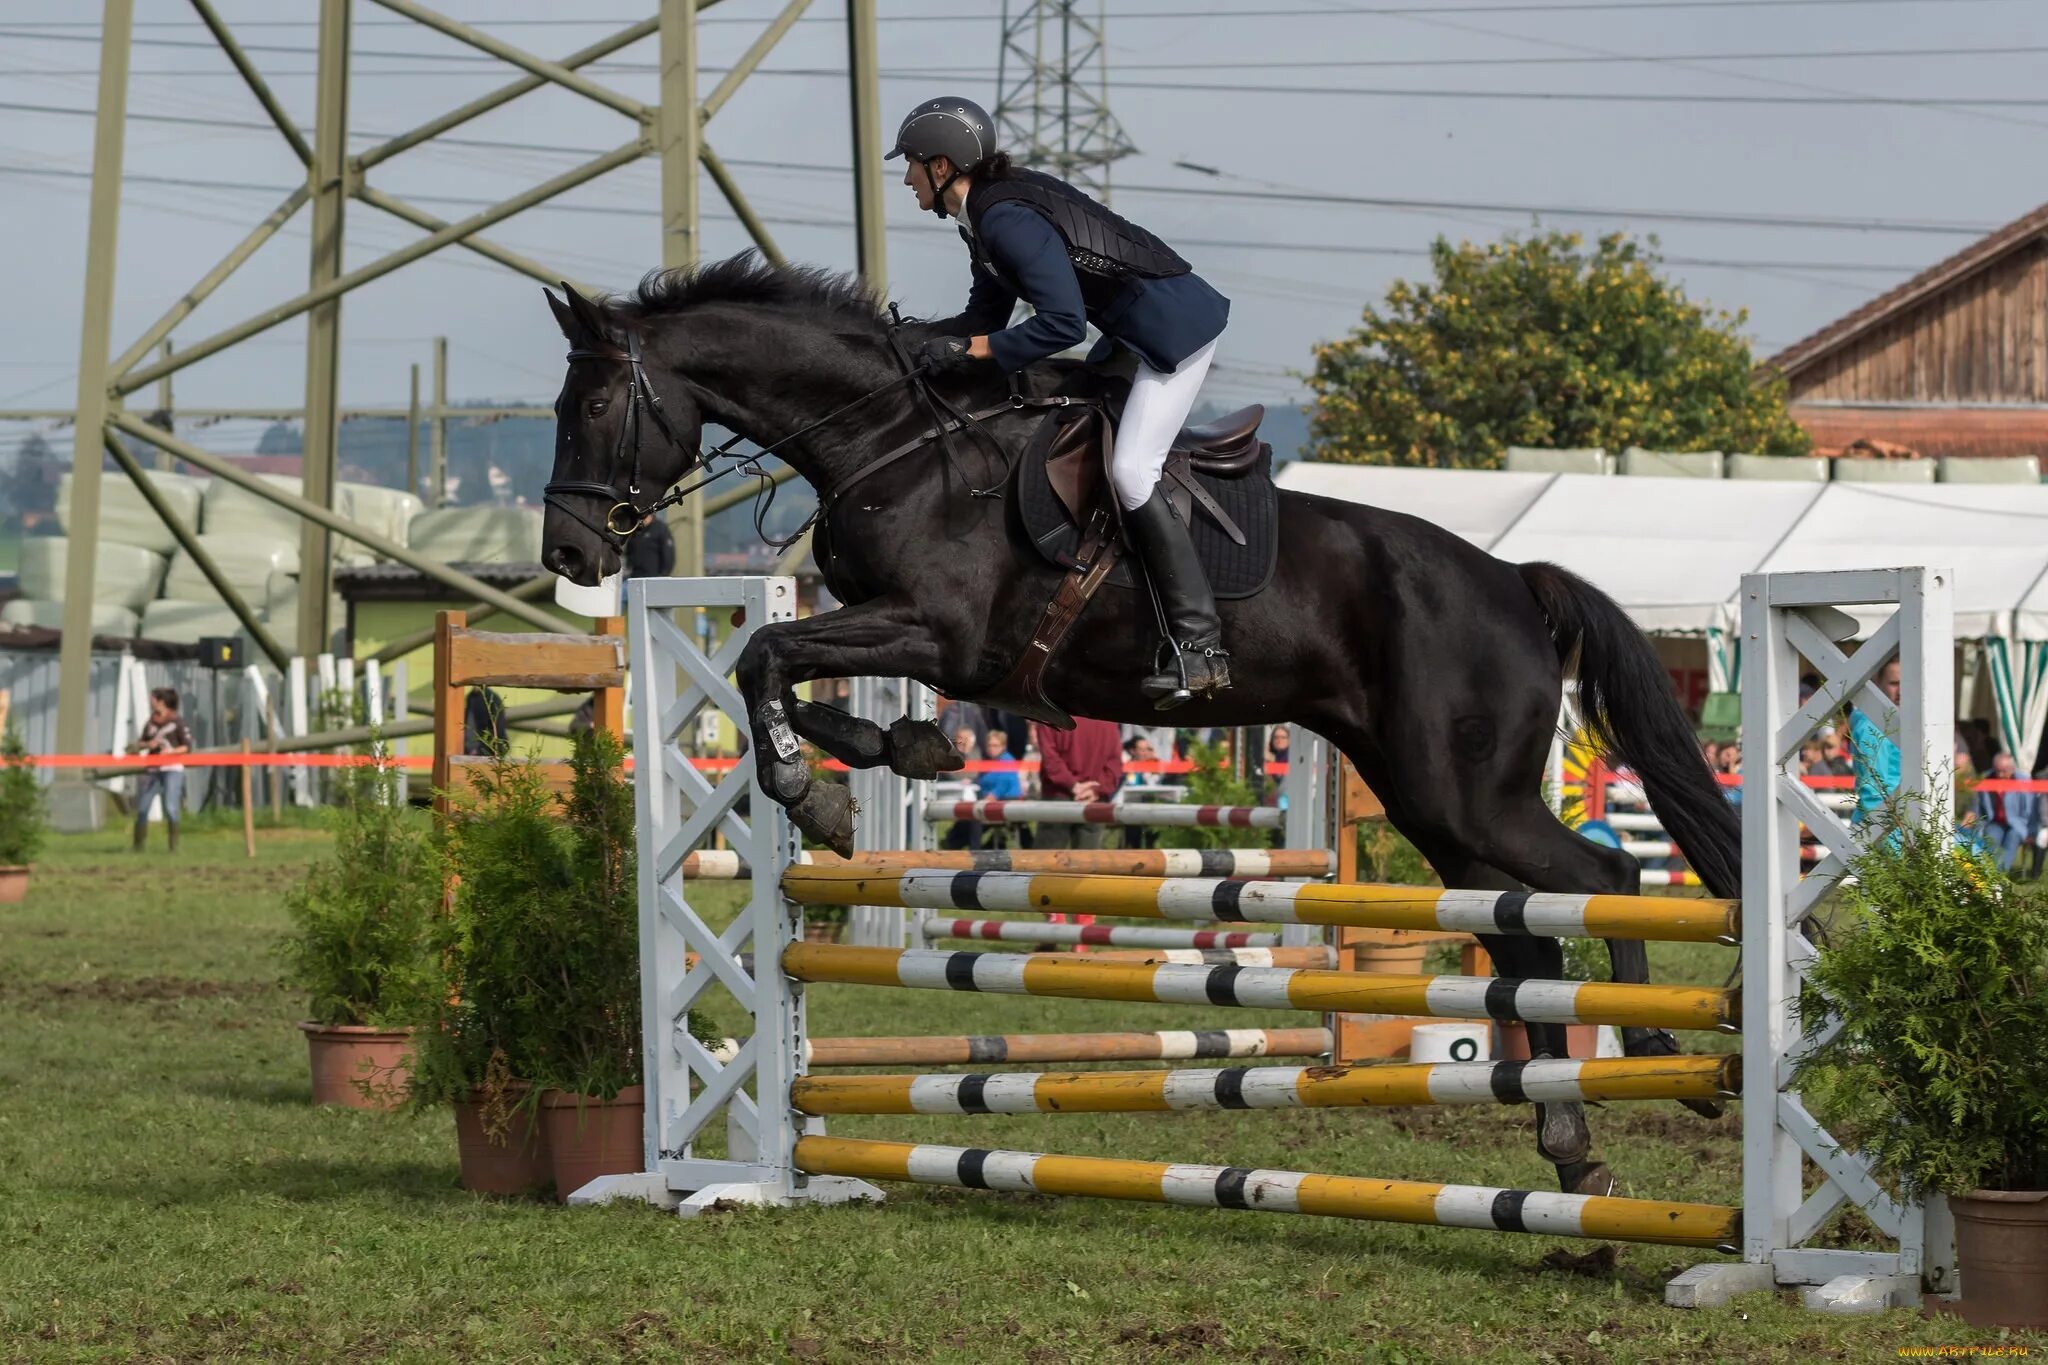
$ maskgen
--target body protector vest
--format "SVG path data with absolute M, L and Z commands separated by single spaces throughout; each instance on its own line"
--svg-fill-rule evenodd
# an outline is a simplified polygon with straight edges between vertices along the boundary
M 973 231 L 960 230 L 979 265 L 1016 290 L 980 243 L 980 219 L 995 203 L 1020 202 L 1045 218 L 1061 236 L 1080 283 L 1084 304 L 1091 315 L 1106 307 L 1130 277 L 1162 278 L 1190 273 L 1191 266 L 1158 237 L 1054 176 L 1020 167 L 1005 179 L 976 182 L 968 197 L 967 212 Z

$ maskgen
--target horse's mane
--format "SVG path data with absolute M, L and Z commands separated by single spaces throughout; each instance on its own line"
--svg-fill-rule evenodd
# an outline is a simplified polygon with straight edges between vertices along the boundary
M 851 323 L 879 330 L 885 322 L 873 294 L 857 277 L 816 266 L 776 265 L 751 249 L 725 259 L 689 267 L 653 271 L 645 275 L 632 295 L 605 300 L 609 311 L 634 320 L 674 314 L 705 304 L 734 303 L 791 307 L 814 314 L 819 321 L 839 325 Z

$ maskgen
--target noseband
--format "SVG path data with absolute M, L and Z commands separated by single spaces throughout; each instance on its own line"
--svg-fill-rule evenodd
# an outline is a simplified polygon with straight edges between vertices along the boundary
M 646 517 L 681 499 L 682 493 L 663 497 L 644 507 L 639 504 L 641 478 L 642 410 L 673 448 L 688 449 L 669 424 L 644 369 L 638 333 L 629 333 L 626 350 L 571 348 L 566 359 L 623 362 L 630 367 L 626 415 L 610 467 L 616 471 L 624 461 L 630 444 L 631 464 L 629 482 L 623 496 L 615 484 L 586 480 L 552 481 L 544 486 L 544 502 L 564 512 L 623 552 L 627 538 L 638 529 Z M 587 518 L 564 494 L 607 499 L 609 504 L 601 525 Z M 707 462 L 700 446 L 690 452 L 690 458 L 678 476 L 679 480 Z

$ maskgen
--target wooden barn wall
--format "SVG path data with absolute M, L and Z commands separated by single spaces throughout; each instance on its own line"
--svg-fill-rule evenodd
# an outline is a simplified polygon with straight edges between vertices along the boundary
M 1790 388 L 1794 399 L 1827 400 L 2018 403 L 2048 403 L 2048 247 L 2037 243 L 1927 300 L 1837 349 L 1794 376 Z

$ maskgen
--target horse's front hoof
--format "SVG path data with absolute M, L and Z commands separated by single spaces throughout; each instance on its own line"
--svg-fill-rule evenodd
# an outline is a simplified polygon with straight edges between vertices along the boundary
M 1595 1162 L 1586 1164 L 1576 1169 L 1560 1172 L 1560 1187 L 1564 1193 L 1596 1197 L 1605 1197 L 1615 1195 L 1619 1188 L 1618 1183 L 1611 1171 L 1604 1163 Z
M 1590 1147 L 1590 1133 L 1585 1119 L 1583 1106 L 1577 1102 L 1537 1104 L 1538 1149 L 1546 1159 L 1557 1165 L 1570 1165 L 1584 1160 Z
M 1666 1029 L 1623 1029 L 1623 1054 L 1630 1057 L 1657 1057 L 1682 1055 L 1682 1050 L 1674 1035 Z M 1726 1111 L 1722 1102 L 1711 1098 L 1689 1098 L 1678 1101 L 1685 1107 L 1704 1118 L 1715 1119 L 1723 1117 Z
M 789 808 L 791 820 L 806 837 L 821 843 L 842 857 L 849 857 L 853 854 L 854 807 L 850 789 L 837 783 L 814 780 L 798 802 Z
M 965 766 L 965 758 L 934 722 L 903 717 L 893 721 L 888 730 L 890 768 L 897 774 L 913 780 L 932 781 L 943 773 L 957 771 Z

